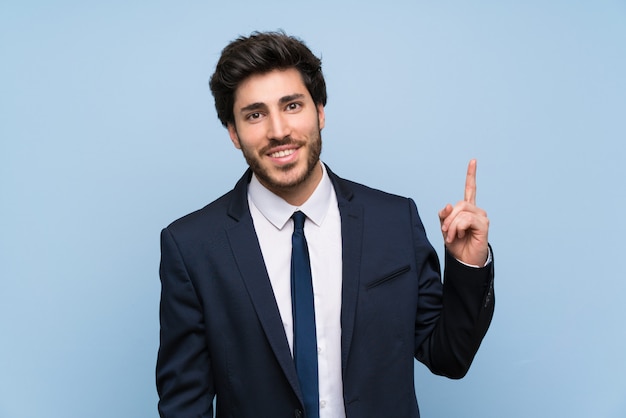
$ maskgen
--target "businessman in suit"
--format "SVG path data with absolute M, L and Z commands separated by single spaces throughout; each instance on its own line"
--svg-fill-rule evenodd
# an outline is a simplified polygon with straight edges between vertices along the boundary
M 464 200 L 439 212 L 446 250 L 443 284 L 438 258 L 428 240 L 413 200 L 389 194 L 338 177 L 320 161 L 322 131 L 325 121 L 326 90 L 320 61 L 299 39 L 272 32 L 238 38 L 223 50 L 210 84 L 218 115 L 235 147 L 242 151 L 249 167 L 232 190 L 203 208 L 176 221 L 162 231 L 160 276 L 162 285 L 160 313 L 161 333 L 156 372 L 160 417 L 212 417 L 215 398 L 217 417 L 320 417 L 420 417 L 414 387 L 414 358 L 422 362 L 434 373 L 458 379 L 466 374 L 490 323 L 494 307 L 492 254 L 488 242 L 488 219 L 485 212 L 475 206 L 476 162 L 469 162 Z

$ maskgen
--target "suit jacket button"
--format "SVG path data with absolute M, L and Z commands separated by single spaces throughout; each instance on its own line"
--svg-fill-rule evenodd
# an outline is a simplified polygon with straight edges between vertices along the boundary
M 302 418 L 303 416 L 303 414 L 301 410 L 297 409 L 296 409 L 294 413 L 294 417 L 297 418 Z

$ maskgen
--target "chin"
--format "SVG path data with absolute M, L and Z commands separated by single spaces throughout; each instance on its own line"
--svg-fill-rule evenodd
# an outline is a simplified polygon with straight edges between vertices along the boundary
M 268 188 L 287 191 L 296 188 L 306 182 L 312 175 L 315 169 L 315 165 L 311 168 L 306 166 L 300 167 L 297 164 L 289 166 L 285 166 L 278 169 L 273 168 L 269 170 L 264 170 L 261 172 L 254 172 L 257 176 Z
M 271 176 L 268 180 L 270 185 L 278 189 L 282 189 L 286 190 L 295 188 L 305 182 L 309 177 L 308 173 L 303 173 L 291 174 L 289 175 L 283 175 Z

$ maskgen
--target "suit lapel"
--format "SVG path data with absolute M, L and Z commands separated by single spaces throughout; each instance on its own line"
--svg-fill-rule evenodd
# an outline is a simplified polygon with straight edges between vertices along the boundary
M 341 220 L 342 248 L 342 291 L 341 324 L 342 331 L 341 340 L 342 354 L 341 352 L 342 369 L 345 369 L 353 335 L 360 278 L 361 258 L 361 251 L 363 235 L 363 206 L 351 202 L 353 193 L 348 183 L 343 180 L 330 171 L 327 166 L 328 171 L 337 196 Z
M 282 369 L 297 395 L 301 398 L 295 367 L 284 330 L 278 308 L 267 272 L 249 210 L 247 200 L 247 187 L 250 177 L 249 170 L 235 186 L 234 196 L 229 209 L 229 216 L 238 221 L 234 226 L 226 230 L 231 249 L 243 280 L 262 327 Z

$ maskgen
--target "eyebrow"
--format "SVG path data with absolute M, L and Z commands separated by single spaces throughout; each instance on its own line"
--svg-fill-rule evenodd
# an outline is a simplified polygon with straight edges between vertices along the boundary
M 260 102 L 256 102 L 251 104 L 250 104 L 243 107 L 238 112 L 243 113 L 255 110 L 258 110 L 266 107 L 265 103 Z
M 283 97 L 279 99 L 279 103 L 281 104 L 285 104 L 294 100 L 301 99 L 305 97 L 305 95 L 301 93 L 293 93 L 295 94 L 288 95 Z
M 245 106 L 240 109 L 239 112 L 242 113 L 266 108 L 268 106 L 262 102 L 256 102 Z M 284 96 L 279 99 L 279 104 L 285 104 L 290 102 L 294 100 L 301 99 L 305 97 L 305 95 L 301 93 L 295 93 L 290 95 Z

